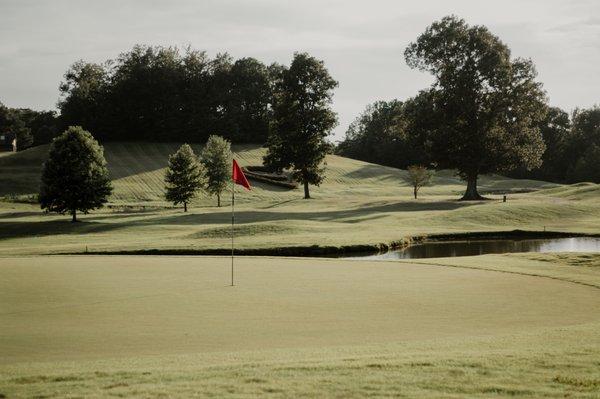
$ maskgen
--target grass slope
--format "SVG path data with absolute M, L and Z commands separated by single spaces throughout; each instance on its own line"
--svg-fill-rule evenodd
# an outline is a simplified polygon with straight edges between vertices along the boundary
M 238 286 L 228 287 L 228 259 L 216 257 L 42 257 L 4 258 L 0 267 L 0 393 L 8 397 L 190 397 L 194 396 L 235 397 L 353 397 L 376 396 L 424 397 L 558 397 L 595 398 L 600 391 L 600 324 L 599 255 L 562 255 L 558 264 L 552 255 L 510 255 L 438 260 L 437 265 L 391 262 L 265 258 L 244 258 L 238 260 Z M 519 270 L 489 271 L 494 268 L 501 270 L 516 260 Z
M 405 171 L 380 166 L 336 156 L 328 156 L 325 182 L 321 186 L 312 188 L 313 200 L 303 200 L 301 190 L 287 190 L 256 182 L 252 191 L 239 190 L 236 199 L 237 248 L 262 248 L 308 246 L 313 245 L 334 246 L 388 243 L 414 235 L 471 231 L 532 230 L 553 230 L 597 233 L 600 222 L 600 186 L 593 184 L 563 186 L 537 181 L 510 179 L 495 175 L 481 177 L 481 189 L 496 201 L 478 202 L 457 202 L 465 185 L 447 170 L 437 174 L 432 185 L 423 189 L 420 200 L 412 200 L 412 190 L 404 180 Z M 201 196 L 187 214 L 162 201 L 162 178 L 168 155 L 177 149 L 178 144 L 144 143 L 107 143 L 105 149 L 115 188 L 109 207 L 81 217 L 82 223 L 71 224 L 65 216 L 43 214 L 36 205 L 13 202 L 0 202 L 0 255 L 56 253 L 92 251 L 109 251 L 152 249 L 210 249 L 227 248 L 230 244 L 230 209 L 226 198 L 224 207 L 216 208 L 215 199 Z M 13 196 L 35 193 L 41 164 L 47 147 L 39 147 L 0 158 L 0 195 Z M 242 165 L 259 165 L 265 150 L 254 146 L 236 146 L 235 155 Z M 500 193 L 510 192 L 508 203 L 502 203 Z
M 164 185 L 163 180 L 168 157 L 178 149 L 179 143 L 105 143 L 104 148 L 106 157 L 114 184 L 114 193 L 110 201 L 114 203 L 136 203 L 147 202 L 164 203 Z M 321 187 L 311 187 L 315 197 L 335 198 L 349 194 L 361 195 L 379 195 L 410 194 L 410 189 L 404 181 L 405 171 L 341 157 L 330 155 L 327 159 L 326 179 Z M 0 195 L 28 195 L 38 193 L 40 168 L 46 157 L 49 146 L 45 145 L 23 151 L 0 159 Z M 528 180 L 519 180 L 509 179 L 498 176 L 483 177 L 480 183 L 483 192 L 510 192 L 556 186 L 552 184 Z M 299 190 L 288 190 L 253 181 L 254 190 L 240 196 L 240 201 L 250 201 L 257 199 L 264 201 L 279 201 L 295 199 L 302 195 Z M 463 191 L 464 183 L 447 170 L 436 175 L 435 185 L 426 190 L 429 194 L 457 195 Z M 242 166 L 253 165 L 261 165 L 265 150 L 254 145 L 233 146 L 234 156 Z M 199 205 L 206 205 L 215 202 L 202 195 Z M 202 145 L 193 145 L 194 152 L 200 153 Z

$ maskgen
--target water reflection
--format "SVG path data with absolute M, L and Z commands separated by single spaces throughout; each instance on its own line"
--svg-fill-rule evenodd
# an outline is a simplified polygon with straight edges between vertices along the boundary
M 529 239 L 519 240 L 509 239 L 487 240 L 461 241 L 431 242 L 412 246 L 404 249 L 376 255 L 360 256 L 355 258 L 377 260 L 431 258 L 446 257 L 469 256 L 488 254 L 515 253 L 520 252 L 600 252 L 600 238 L 584 237 L 576 237 L 574 238 L 539 239 Z

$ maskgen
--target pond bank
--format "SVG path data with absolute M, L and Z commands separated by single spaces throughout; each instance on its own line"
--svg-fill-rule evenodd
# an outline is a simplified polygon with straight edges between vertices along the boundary
M 600 237 L 600 234 L 548 231 L 530 231 L 518 230 L 435 234 L 411 236 L 386 243 L 339 246 L 319 246 L 321 245 L 234 249 L 234 254 L 240 256 L 277 256 L 300 257 L 341 257 L 359 254 L 377 254 L 406 248 L 410 246 L 431 242 L 477 240 L 524 239 L 540 239 L 586 237 Z M 59 253 L 58 255 L 167 255 L 211 255 L 216 256 L 231 255 L 231 248 L 196 249 L 191 248 L 151 249 L 108 251 L 87 250 L 80 252 Z

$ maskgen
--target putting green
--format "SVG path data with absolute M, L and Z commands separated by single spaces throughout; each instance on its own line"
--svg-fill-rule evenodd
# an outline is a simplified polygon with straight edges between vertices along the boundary
M 57 256 L 43 257 L 1 258 L 0 271 L 0 363 L 77 360 L 289 348 L 312 348 L 336 346 L 410 342 L 450 338 L 462 338 L 533 331 L 541 328 L 574 325 L 600 320 L 600 292 L 595 288 L 554 279 L 482 270 L 388 262 L 247 257 L 236 259 L 236 287 L 229 287 L 230 259 L 225 257 Z

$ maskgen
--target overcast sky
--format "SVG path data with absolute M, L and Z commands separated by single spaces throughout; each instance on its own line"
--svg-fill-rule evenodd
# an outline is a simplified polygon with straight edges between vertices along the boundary
M 55 109 L 58 98 L 58 86 L 68 66 L 78 59 L 94 62 L 102 62 L 130 49 L 135 44 L 191 46 L 209 53 L 228 52 L 235 58 L 252 56 L 266 63 L 275 61 L 288 64 L 294 51 L 306 51 L 323 60 L 333 76 L 340 84 L 334 95 L 334 107 L 339 115 L 339 125 L 335 131 L 335 139 L 341 138 L 350 122 L 371 102 L 383 99 L 406 99 L 431 83 L 431 78 L 425 73 L 409 69 L 404 62 L 403 51 L 431 22 L 449 14 L 460 16 L 469 23 L 485 25 L 511 48 L 514 56 L 532 58 L 552 104 L 570 110 L 600 103 L 600 0 L 521 0 L 483 1 L 468 0 L 352 1 L 214 0 L 128 1 L 0 0 L 0 101 L 11 107 L 27 107 L 35 109 Z

